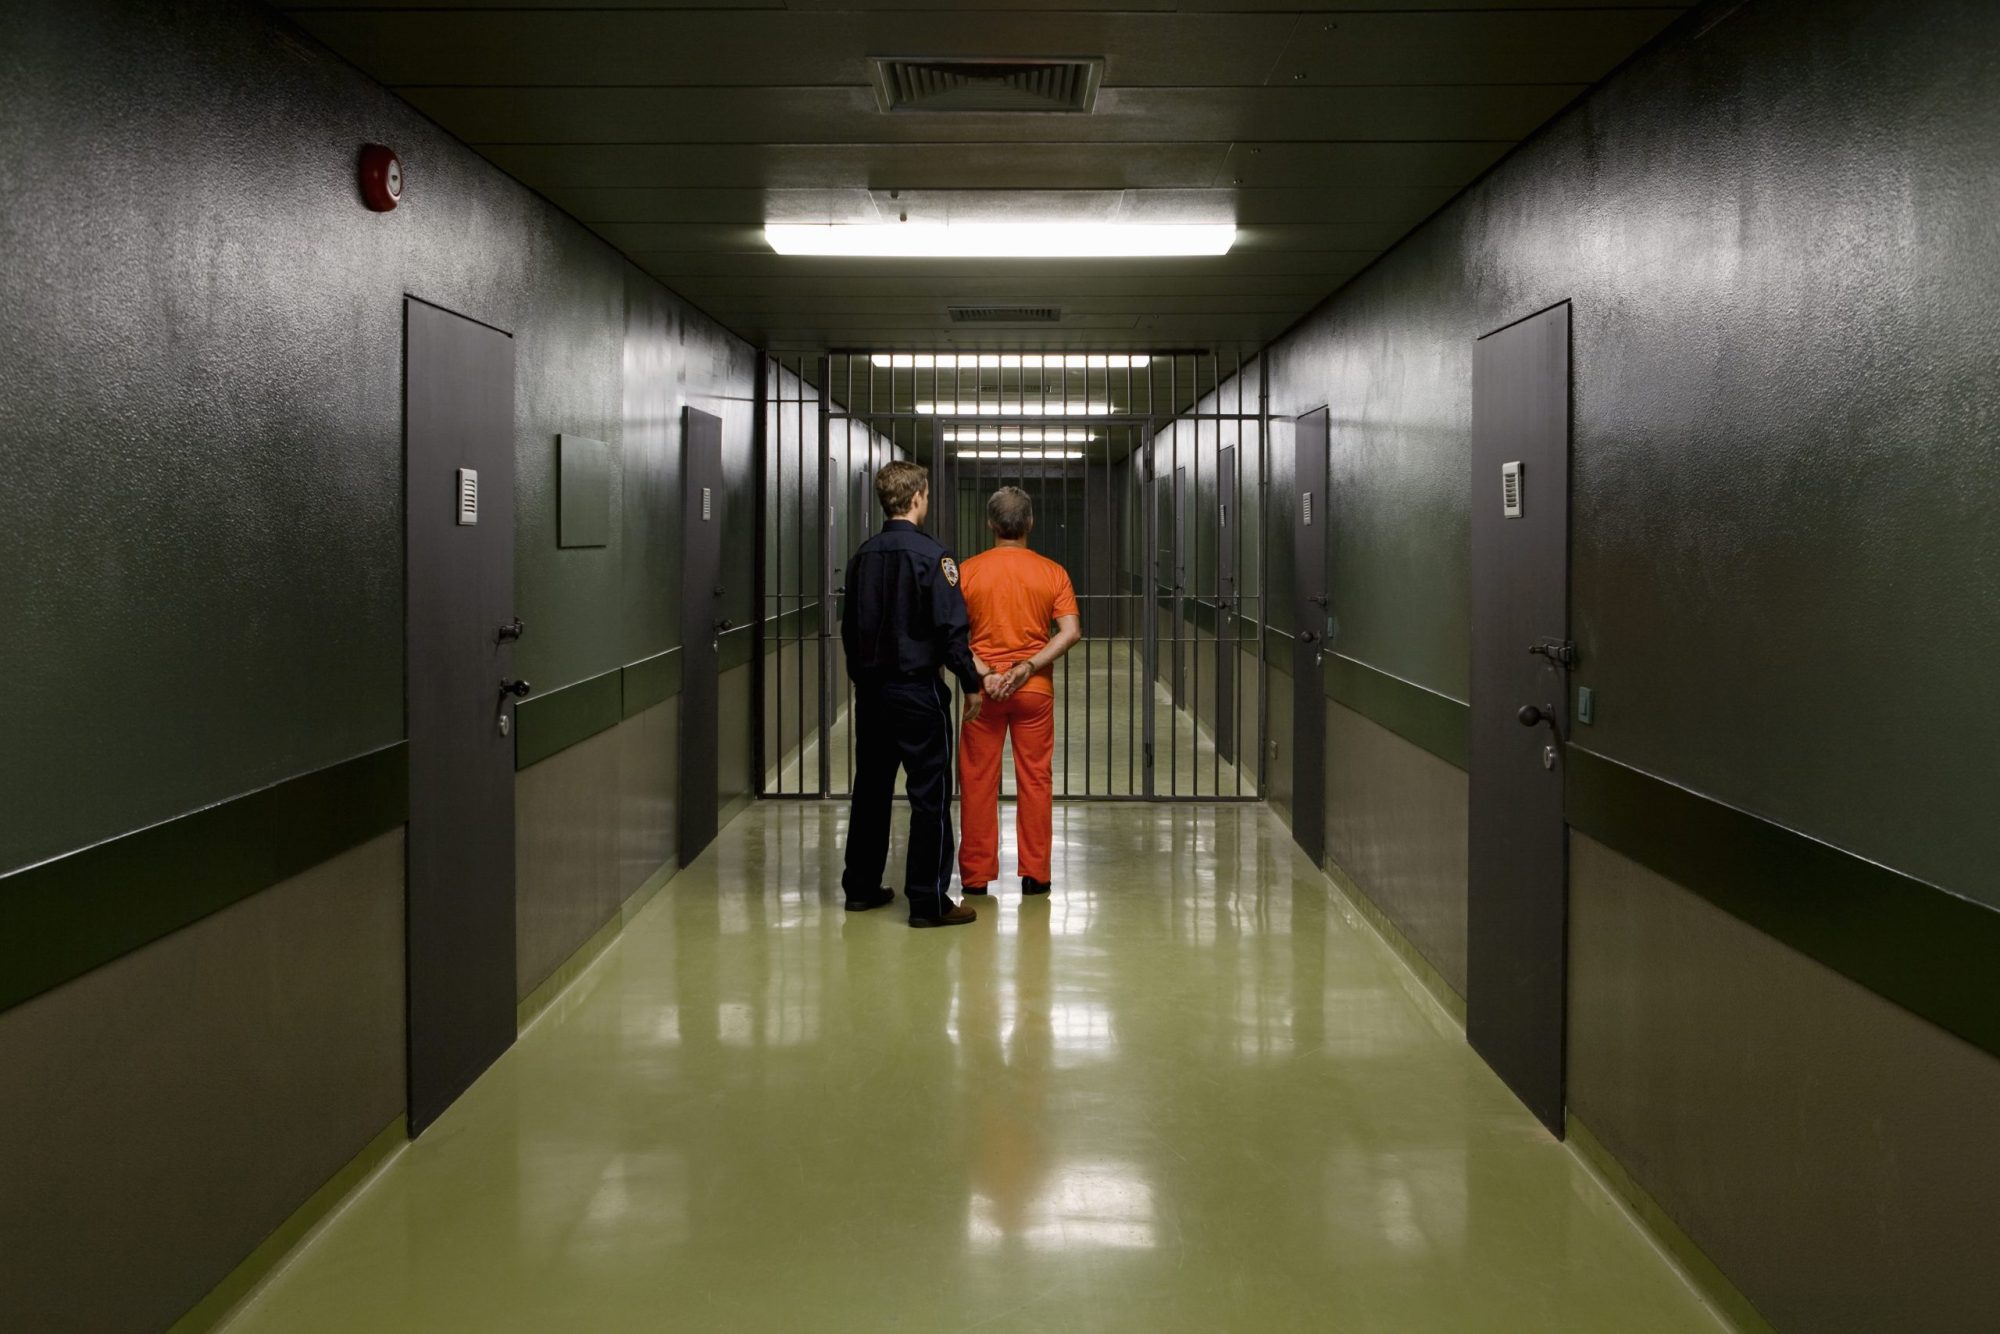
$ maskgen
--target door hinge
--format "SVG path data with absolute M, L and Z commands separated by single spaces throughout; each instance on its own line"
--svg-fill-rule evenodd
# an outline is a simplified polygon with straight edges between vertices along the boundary
M 1574 668 L 1576 661 L 1576 650 L 1573 641 L 1552 639 L 1542 639 L 1530 647 L 1530 654 L 1546 657 L 1552 664 L 1567 669 Z

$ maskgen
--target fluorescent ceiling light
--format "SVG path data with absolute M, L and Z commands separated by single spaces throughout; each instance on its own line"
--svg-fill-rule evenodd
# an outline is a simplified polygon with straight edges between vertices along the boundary
M 1110 416 L 1110 405 L 1102 402 L 1053 402 L 1045 404 L 1027 403 L 1016 400 L 1003 402 L 991 401 L 930 402 L 921 400 L 914 405 L 918 414 L 988 417 L 997 416 L 1057 417 L 1064 416 Z
M 1150 363 L 1150 355 L 1103 354 L 984 354 L 874 353 L 870 359 L 877 368 L 899 369 L 1048 368 L 1120 369 L 1144 367 Z
M 1078 222 L 1007 223 L 1001 222 L 899 222 L 835 224 L 766 224 L 764 236 L 778 254 L 906 258 L 1081 258 L 1211 256 L 1228 254 L 1237 236 L 1234 224 L 1170 224 Z
M 957 457 L 984 460 L 1078 460 L 1084 458 L 1084 452 L 1080 450 L 1054 449 L 962 449 L 957 451 Z
M 944 438 L 951 442 L 1031 443 L 1081 443 L 1097 438 L 1098 433 L 1090 430 L 1071 428 L 1053 428 L 986 427 L 982 428 L 946 428 Z

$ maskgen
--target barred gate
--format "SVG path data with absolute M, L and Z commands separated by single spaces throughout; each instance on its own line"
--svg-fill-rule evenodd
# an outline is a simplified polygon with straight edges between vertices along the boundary
M 1080 352 L 987 348 L 954 352 L 844 351 L 807 359 L 764 358 L 762 377 L 758 662 L 764 708 L 760 763 L 769 797 L 846 796 L 854 763 L 852 692 L 839 651 L 839 615 L 847 556 L 879 523 L 872 473 L 891 458 L 911 458 L 931 469 L 932 503 L 926 528 L 964 559 L 992 545 L 984 518 L 986 499 L 998 485 L 1020 485 L 1035 501 L 1034 550 L 1065 565 L 1076 589 L 1085 639 L 1054 667 L 1057 700 L 1054 781 L 1058 798 L 1102 800 L 1256 800 L 1261 792 L 1265 746 L 1264 593 L 1269 541 L 1262 521 L 1268 435 L 1263 362 L 1236 352 Z M 1012 790 L 1011 765 L 1003 765 L 1003 793 Z

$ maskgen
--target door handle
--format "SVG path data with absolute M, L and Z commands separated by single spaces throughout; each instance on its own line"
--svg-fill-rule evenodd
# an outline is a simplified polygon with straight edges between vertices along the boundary
M 516 617 L 508 624 L 499 626 L 496 633 L 496 643 L 505 643 L 519 640 L 524 633 L 525 627 L 520 618 Z
M 1303 644 L 1311 644 L 1317 642 L 1317 637 L 1315 633 L 1311 631 L 1301 631 L 1299 638 L 1299 642 Z
M 1516 712 L 1516 719 L 1522 726 L 1531 728 L 1545 724 L 1549 727 L 1552 740 L 1559 745 L 1565 743 L 1560 728 L 1560 721 L 1553 704 L 1533 705 L 1522 705 Z
M 1310 596 L 1307 600 L 1323 609 L 1329 609 L 1329 599 L 1326 594 Z
M 499 686 L 500 692 L 503 696 L 510 695 L 518 699 L 529 695 L 533 688 L 529 681 L 522 679 L 510 681 L 502 679 Z
M 715 623 L 715 628 L 718 633 L 726 632 L 734 628 L 733 621 L 727 618 L 723 618 Z
M 1538 706 L 1530 704 L 1521 706 L 1516 713 L 1517 721 L 1530 728 L 1546 723 L 1550 730 L 1550 742 L 1542 746 L 1540 755 L 1542 767 L 1552 772 L 1556 766 L 1561 748 L 1565 743 L 1559 727 L 1559 721 L 1553 705 L 1546 704 Z

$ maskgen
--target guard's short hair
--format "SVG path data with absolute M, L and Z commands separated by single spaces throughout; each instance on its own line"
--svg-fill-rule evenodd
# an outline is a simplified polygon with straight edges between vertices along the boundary
M 1022 488 L 1010 485 L 1001 487 L 992 494 L 987 505 L 987 517 L 997 536 L 1004 539 L 1015 540 L 1025 536 L 1033 523 L 1032 499 Z
M 894 519 L 910 511 L 917 495 L 929 491 L 928 470 L 912 461 L 897 460 L 884 465 L 877 473 L 874 482 L 877 498 L 887 516 Z

